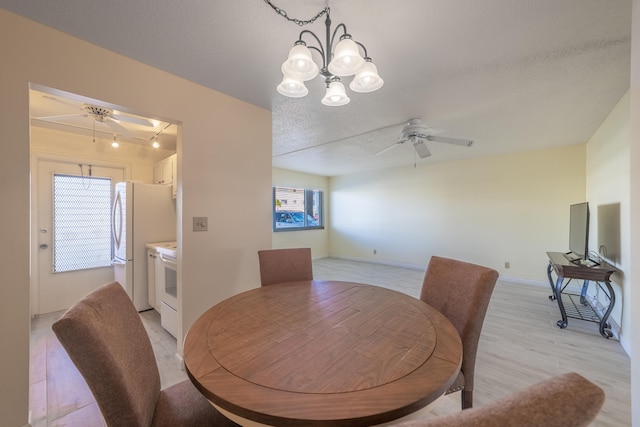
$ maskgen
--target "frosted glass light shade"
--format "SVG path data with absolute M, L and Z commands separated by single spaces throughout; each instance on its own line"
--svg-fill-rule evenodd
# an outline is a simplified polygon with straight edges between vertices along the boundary
M 339 42 L 335 49 L 333 57 L 328 67 L 329 72 L 338 76 L 349 76 L 358 72 L 364 63 L 364 59 L 360 54 L 357 44 L 352 40 L 347 37 Z
M 377 68 L 371 61 L 367 61 L 356 75 L 349 85 L 350 89 L 355 92 L 364 93 L 372 92 L 379 89 L 384 83 L 383 79 L 378 75 Z
M 321 102 L 325 105 L 330 106 L 340 106 L 348 104 L 350 102 L 350 98 L 346 94 L 344 85 L 339 81 L 334 81 L 330 83 L 325 95 Z
M 307 81 L 318 75 L 318 65 L 312 60 L 311 52 L 307 47 L 301 44 L 297 44 L 290 51 L 287 60 L 282 65 L 281 70 L 286 77 L 301 81 Z
M 277 91 L 281 94 L 288 97 L 294 98 L 298 98 L 303 97 L 308 94 L 308 90 L 302 81 L 293 79 L 284 75 L 282 82 L 277 86 Z

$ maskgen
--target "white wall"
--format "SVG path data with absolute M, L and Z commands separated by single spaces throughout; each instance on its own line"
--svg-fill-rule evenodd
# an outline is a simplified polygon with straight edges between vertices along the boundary
M 306 230 L 290 232 L 272 232 L 272 248 L 281 248 L 310 247 L 312 252 L 312 257 L 315 259 L 329 256 L 329 231 L 331 218 L 326 214 L 329 212 L 330 200 L 328 191 L 329 189 L 329 179 L 326 177 L 296 172 L 282 169 L 274 168 L 272 172 L 272 186 L 278 186 L 293 187 L 320 190 L 324 191 L 324 202 L 325 228 L 322 230 Z
M 180 249 L 179 279 L 182 286 L 180 298 L 183 317 L 177 339 L 180 346 L 184 333 L 197 317 L 209 306 L 237 292 L 257 286 L 259 279 L 256 251 L 271 244 L 270 190 L 271 186 L 271 116 L 270 112 L 92 45 L 0 9 L 0 51 L 3 55 L 2 78 L 0 82 L 0 119 L 1 135 L 0 180 L 3 184 L 3 206 L 0 227 L 3 243 L 0 247 L 3 277 L 0 287 L 0 338 L 4 344 L 0 369 L 0 426 L 25 426 L 28 420 L 29 348 L 29 179 L 29 82 L 85 96 L 179 122 L 178 142 L 180 195 L 177 202 L 182 208 L 178 238 Z M 192 232 L 193 216 L 209 216 L 209 232 Z M 234 224 L 229 224 L 225 210 L 231 203 L 235 208 Z M 251 151 L 237 137 L 237 129 L 243 129 L 244 140 L 251 142 Z
M 630 110 L 631 133 L 630 144 L 630 231 L 629 237 L 630 243 L 630 268 L 627 272 L 626 283 L 628 283 L 630 301 L 626 306 L 630 313 L 632 327 L 630 332 L 631 336 L 631 364 L 632 426 L 640 426 L 640 326 L 640 272 L 640 0 L 633 0 L 632 19 L 631 69 Z
M 630 351 L 629 344 L 631 321 L 631 310 L 627 309 L 630 297 L 629 293 L 630 285 L 627 281 L 625 272 L 630 270 L 630 242 L 628 238 L 630 231 L 630 165 L 629 161 L 630 135 L 630 96 L 628 92 L 618 103 L 588 142 L 586 163 L 587 167 L 587 200 L 590 206 L 590 223 L 589 250 L 608 255 L 607 260 L 618 268 L 620 272 L 613 275 L 611 281 L 617 299 L 610 317 L 621 328 L 620 339 L 625 348 Z M 603 233 L 615 231 L 606 229 L 608 224 L 602 222 L 614 219 L 601 217 L 602 209 L 617 205 L 619 210 L 618 236 L 601 236 L 599 225 L 604 227 Z M 613 237 L 617 237 L 619 248 L 603 248 Z M 605 298 L 601 298 L 604 304 L 608 303 Z
M 568 246 L 569 204 L 585 201 L 585 144 L 531 152 L 427 165 L 415 168 L 407 167 L 331 178 L 331 208 L 330 253 L 334 256 L 424 268 L 432 255 L 452 257 L 493 267 L 503 276 L 519 279 L 546 282 L 547 251 L 566 251 Z M 510 262 L 510 269 L 505 268 L 505 262 Z

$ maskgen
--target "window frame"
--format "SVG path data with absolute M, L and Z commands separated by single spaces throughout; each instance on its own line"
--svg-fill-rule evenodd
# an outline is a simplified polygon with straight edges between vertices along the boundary
M 324 229 L 324 191 L 318 189 L 299 187 L 274 185 L 272 188 L 272 232 L 283 232 Z M 303 206 L 304 211 L 286 209 L 282 209 L 282 200 L 279 206 L 277 196 L 279 190 L 298 190 L 304 193 L 302 206 Z M 303 226 L 277 227 L 276 216 L 278 212 L 294 213 L 299 212 L 303 214 L 304 224 Z M 317 219 L 318 225 L 308 225 L 308 215 L 313 215 L 306 212 L 307 203 L 307 197 L 317 195 L 318 200 L 316 208 L 318 217 Z

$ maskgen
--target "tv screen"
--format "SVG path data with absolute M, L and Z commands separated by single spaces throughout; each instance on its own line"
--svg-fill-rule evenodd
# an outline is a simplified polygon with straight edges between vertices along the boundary
M 576 204 L 570 206 L 570 222 L 569 245 L 569 249 L 576 257 L 574 258 L 587 259 L 588 255 L 589 216 L 589 211 L 588 202 Z

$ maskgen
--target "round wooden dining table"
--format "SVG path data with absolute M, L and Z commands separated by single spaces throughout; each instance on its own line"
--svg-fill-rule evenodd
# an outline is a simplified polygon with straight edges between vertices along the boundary
M 351 282 L 313 280 L 264 286 L 235 295 L 215 305 L 200 316 L 188 331 L 184 344 L 184 362 L 189 378 L 205 397 L 233 419 L 274 426 L 368 426 L 385 423 L 418 411 L 442 395 L 458 375 L 462 358 L 462 344 L 456 329 L 441 313 L 420 300 L 386 288 Z

